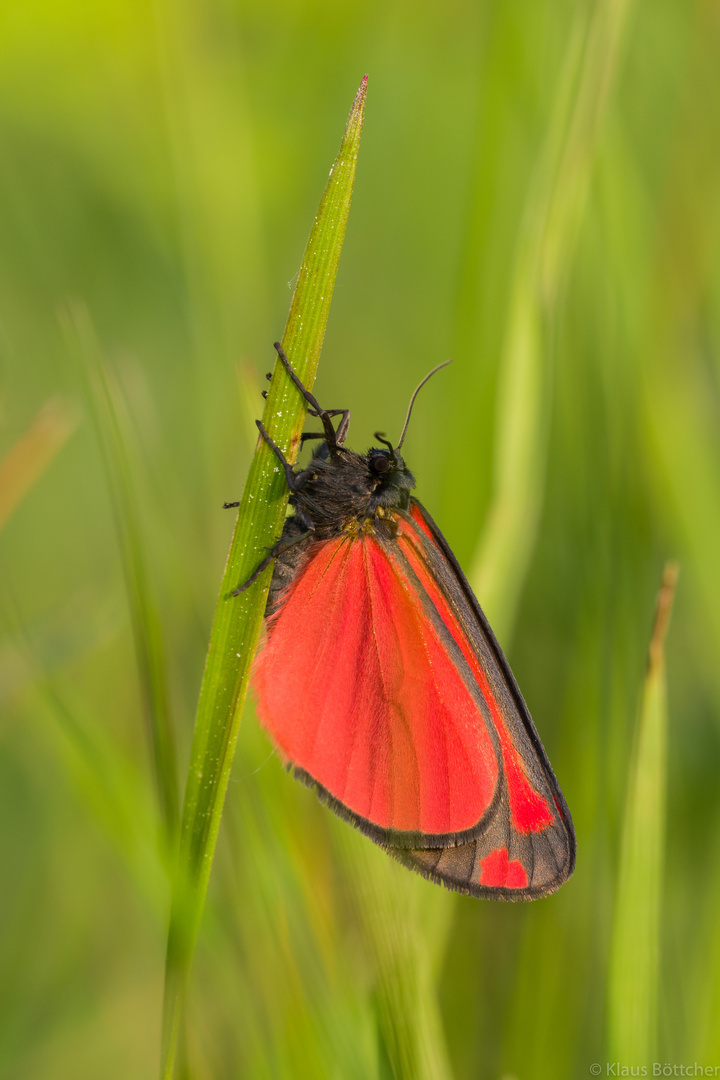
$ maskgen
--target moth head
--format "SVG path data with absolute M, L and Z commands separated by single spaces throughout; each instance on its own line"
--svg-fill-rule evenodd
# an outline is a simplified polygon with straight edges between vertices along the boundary
M 374 437 L 387 448 L 373 447 L 367 453 L 366 459 L 369 472 L 376 481 L 376 490 L 382 504 L 397 504 L 405 508 L 410 490 L 415 486 L 414 476 L 407 468 L 401 454 L 379 432 Z
M 376 447 L 371 448 L 367 454 L 367 462 L 371 473 L 379 479 L 384 479 L 397 469 L 403 470 L 405 468 L 403 459 L 393 447 L 391 443 L 385 439 L 383 433 L 376 432 L 374 437 L 388 449 L 383 449 Z

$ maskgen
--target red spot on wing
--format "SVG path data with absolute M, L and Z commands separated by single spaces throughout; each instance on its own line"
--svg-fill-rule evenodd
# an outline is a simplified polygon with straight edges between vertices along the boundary
M 507 848 L 497 848 L 480 861 L 481 871 L 479 884 L 489 887 L 528 888 L 527 874 L 521 862 L 514 860 L 510 861 Z
M 520 832 L 541 832 L 555 820 L 545 798 L 531 786 L 522 768 L 519 755 L 513 743 L 502 713 L 488 680 L 466 635 L 428 568 L 422 552 L 418 550 L 416 537 L 412 529 L 400 518 L 398 536 L 403 544 L 403 549 L 421 584 L 428 594 L 444 624 L 461 650 L 473 673 L 487 705 L 499 737 L 508 789 L 511 823 Z M 428 529 L 417 506 L 412 503 L 411 511 L 413 517 L 427 535 Z
M 555 820 L 546 801 L 532 786 L 522 770 L 517 752 L 509 745 L 506 733 L 501 732 L 501 740 L 504 764 L 508 786 L 512 825 L 521 833 L 540 832 L 550 825 Z
M 316 544 L 312 555 L 286 593 L 278 612 L 269 620 L 266 641 L 256 661 L 253 678 L 261 718 L 284 758 L 300 767 L 352 811 L 382 828 L 438 834 L 460 832 L 477 825 L 493 798 L 499 767 L 491 740 L 464 679 L 457 670 L 408 580 L 371 534 L 352 539 L 345 537 Z

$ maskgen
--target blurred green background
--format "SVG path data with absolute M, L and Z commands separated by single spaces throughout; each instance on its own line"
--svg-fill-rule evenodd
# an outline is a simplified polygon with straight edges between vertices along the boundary
M 119 509 L 131 503 L 150 605 L 157 609 L 181 791 L 207 637 L 233 521 L 220 504 L 239 495 L 254 443 L 260 390 L 282 330 L 307 234 L 360 76 L 371 75 L 356 190 L 316 391 L 321 403 L 353 409 L 350 445 L 363 450 L 378 428 L 397 438 L 412 387 L 438 361 L 455 360 L 420 396 L 404 452 L 418 479 L 418 492 L 466 567 L 507 651 L 574 816 L 579 841 L 576 876 L 555 896 L 531 905 L 499 905 L 452 895 L 397 867 L 286 776 L 246 708 L 193 976 L 187 1035 L 188 1077 L 581 1078 L 600 1065 L 720 1064 L 720 662 L 720 108 L 720 8 L 711 0 L 460 0 L 349 4 L 229 0 L 5 0 L 0 13 L 0 497 L 3 629 L 0 644 L 0 1074 L 14 1079 L 157 1076 L 168 891 L 125 579 Z M 634 754 L 653 611 L 665 559 L 680 560 L 678 596 L 667 646 L 667 765 L 649 762 L 652 812 L 639 825 L 630 794 L 644 762 Z M 621 850 L 632 840 L 651 856 L 652 871 L 623 888 Z M 120 453 L 107 453 L 106 415 L 87 386 L 101 370 L 107 382 Z M 623 931 L 633 920 L 649 930 L 648 956 Z M 649 716 L 662 743 L 665 716 Z

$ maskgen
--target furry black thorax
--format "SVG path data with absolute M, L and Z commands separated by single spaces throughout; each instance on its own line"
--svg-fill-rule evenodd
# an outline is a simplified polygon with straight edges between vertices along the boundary
M 395 533 L 394 510 L 407 511 L 411 492 L 415 485 L 415 479 L 397 450 L 392 451 L 373 447 L 363 456 L 341 446 L 332 449 L 323 441 L 307 467 L 295 474 L 302 479 L 297 489 L 291 492 L 289 501 L 295 512 L 286 519 L 281 540 L 277 554 L 266 614 L 271 614 L 283 589 L 289 585 L 305 561 L 308 550 L 314 543 L 335 537 L 342 533 L 354 536 L 361 532 L 376 531 L 389 540 Z
M 381 510 L 408 509 L 410 492 L 415 485 L 415 480 L 398 452 L 372 448 L 363 456 L 343 447 L 338 447 L 332 451 L 323 443 L 304 472 L 306 476 L 298 489 L 290 495 L 290 503 L 295 509 L 296 515 L 308 527 L 314 528 L 319 534 L 329 528 L 332 536 L 344 530 L 350 522 L 384 516 Z

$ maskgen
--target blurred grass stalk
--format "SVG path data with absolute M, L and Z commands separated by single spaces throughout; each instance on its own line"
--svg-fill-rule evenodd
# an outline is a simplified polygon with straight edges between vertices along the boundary
M 395 1080 L 450 1080 L 452 1073 L 437 995 L 437 980 L 455 907 L 455 896 L 436 886 L 428 886 L 356 831 L 344 829 L 341 834 L 343 855 L 358 899 L 365 939 L 375 970 L 374 1002 L 381 1046 Z
M 664 646 L 671 613 L 678 572 L 677 564 L 669 561 L 665 566 L 652 635 L 634 752 L 628 783 L 627 802 L 621 836 L 621 849 L 608 982 L 609 1023 L 608 1042 L 610 1060 L 629 1066 L 641 1066 L 657 1059 L 657 1007 L 658 1003 L 660 923 L 665 832 L 667 713 Z
M 170 714 L 160 615 L 151 586 L 130 451 L 131 442 L 122 405 L 122 397 L 103 354 L 88 312 L 83 304 L 74 302 L 61 312 L 61 321 L 83 386 L 107 481 L 119 544 L 127 592 L 142 702 L 147 728 L 164 836 L 165 854 L 172 850 L 178 827 L 179 810 L 176 745 Z
M 157 820 L 142 777 L 101 726 L 81 721 L 73 709 L 68 707 L 54 688 L 48 675 L 40 666 L 22 628 L 22 619 L 13 612 L 11 623 L 19 663 L 27 668 L 27 683 L 33 685 L 38 717 L 47 718 L 47 738 L 57 740 L 59 752 L 99 821 L 127 863 L 139 892 L 146 897 L 155 917 L 162 918 L 163 875 L 153 838 L 153 825 Z M 27 429 L 0 460 L 0 530 L 78 426 L 79 412 L 73 404 L 56 397 L 46 402 Z M 117 475 L 116 462 L 110 471 Z M 87 353 L 83 353 L 84 362 L 89 360 Z M 90 376 L 89 361 L 85 374 Z M 90 398 L 93 410 L 95 398 Z
M 251 665 L 261 628 L 272 568 L 268 568 L 251 589 L 235 598 L 230 591 L 248 579 L 282 530 L 288 495 L 286 480 L 270 447 L 260 438 L 247 480 L 222 581 L 201 688 L 188 773 L 169 928 L 163 1020 L 162 1075 L 169 1080 L 174 1072 L 191 959 L 200 923 Z M 281 344 L 305 386 L 312 388 L 328 317 L 351 201 L 368 84 L 365 76 L 355 98 L 338 155 L 333 166 L 309 238 Z M 297 456 L 307 404 L 276 358 L 263 417 L 265 427 L 291 463 Z
M 228 42 L 224 49 L 212 48 L 203 31 L 213 5 L 176 3 L 172 0 L 151 0 L 150 9 L 153 22 L 166 138 L 170 153 L 175 216 L 185 287 L 184 313 L 194 368 L 194 404 L 199 445 L 194 447 L 196 457 L 205 457 L 208 468 L 212 459 L 206 433 L 216 431 L 218 394 L 226 393 L 227 366 L 235 361 L 238 340 L 248 324 L 268 325 L 267 253 L 263 239 L 263 202 L 256 147 L 262 136 L 254 130 L 256 118 L 248 95 L 246 41 L 238 53 L 239 42 Z
M 158 928 L 162 926 L 166 917 L 167 861 L 159 859 L 155 835 L 157 824 L 157 808 L 142 772 L 122 751 L 116 741 L 109 737 L 101 726 L 80 715 L 76 707 L 70 708 L 53 686 L 50 678 L 38 672 L 34 691 L 38 716 L 49 739 L 57 745 L 58 754 L 88 806 L 94 821 L 98 822 L 126 865 L 139 895 L 143 898 Z
M 9 449 L 0 461 L 0 530 L 4 526 L 9 517 L 35 483 L 46 470 L 56 455 L 76 428 L 78 418 L 74 409 L 61 398 L 52 398 L 40 409 L 26 431 Z
M 516 261 L 504 347 L 500 362 L 494 461 L 493 494 L 487 519 L 468 576 L 502 643 L 510 639 L 517 606 L 535 543 L 542 507 L 550 426 L 552 373 L 551 339 L 555 309 L 573 258 L 575 240 L 588 193 L 602 123 L 614 78 L 631 0 L 602 0 L 588 8 L 578 4 L 569 38 L 547 135 L 530 191 Z

